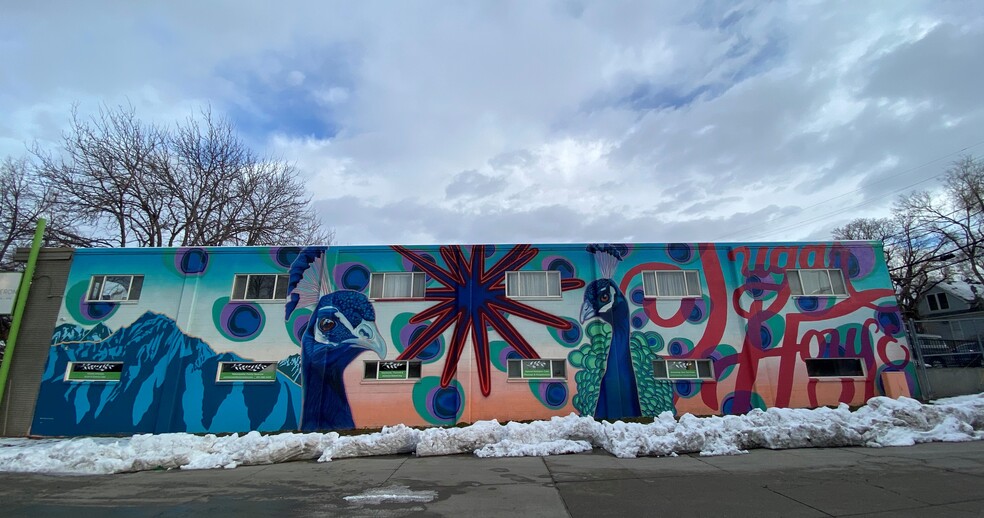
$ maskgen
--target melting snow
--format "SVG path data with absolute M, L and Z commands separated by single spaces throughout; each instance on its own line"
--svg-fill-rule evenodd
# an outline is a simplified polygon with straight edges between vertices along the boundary
M 89 438 L 28 440 L 23 438 L 0 439 L 0 471 L 48 473 L 105 474 L 155 469 L 211 469 L 315 459 L 325 462 L 340 458 L 411 453 L 421 456 L 472 453 L 480 457 L 539 456 L 581 452 L 600 447 L 618 457 L 671 456 L 688 452 L 703 455 L 735 455 L 754 448 L 782 449 L 787 448 L 861 446 L 874 447 L 911 445 L 924 442 L 952 442 L 984 439 L 984 394 L 939 400 L 927 405 L 912 399 L 871 398 L 867 405 L 852 413 L 846 404 L 835 408 L 754 410 L 745 415 L 700 418 L 686 413 L 677 420 L 667 411 L 648 424 L 600 421 L 574 415 L 529 423 L 481 421 L 462 428 L 435 428 L 418 430 L 402 425 L 383 428 L 382 432 L 353 436 L 340 436 L 336 433 L 288 433 L 265 435 L 255 432 L 225 436 L 184 434 L 138 435 L 121 439 Z M 387 488 L 377 495 L 368 493 L 350 498 L 418 497 Z
M 376 488 L 368 490 L 358 495 L 346 496 L 345 500 L 352 503 L 370 504 L 391 503 L 407 503 L 411 502 L 420 503 L 424 503 L 432 501 L 436 496 L 438 492 L 432 490 L 412 491 L 406 486 L 390 486 L 383 488 Z

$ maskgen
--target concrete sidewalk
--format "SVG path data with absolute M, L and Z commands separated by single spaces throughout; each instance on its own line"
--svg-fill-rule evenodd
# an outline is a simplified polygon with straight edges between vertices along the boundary
M 0 499 L 3 516 L 56 517 L 227 516 L 571 516 L 580 517 L 609 516 L 983 516 L 984 508 L 984 442 L 919 445 L 907 448 L 844 448 L 838 449 L 756 450 L 742 456 L 617 459 L 604 452 L 540 458 L 482 459 L 471 456 L 430 457 L 393 456 L 337 460 L 329 463 L 300 462 L 226 470 L 151 472 L 91 477 L 0 474 Z M 365 501 L 366 492 L 383 488 L 385 493 L 419 501 Z

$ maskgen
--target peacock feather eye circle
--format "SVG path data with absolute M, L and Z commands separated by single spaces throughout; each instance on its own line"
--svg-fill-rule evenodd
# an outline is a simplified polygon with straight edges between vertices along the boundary
M 319 330 L 323 333 L 327 333 L 331 331 L 335 327 L 336 323 L 335 321 L 328 318 L 321 318 L 318 322 L 318 326 Z

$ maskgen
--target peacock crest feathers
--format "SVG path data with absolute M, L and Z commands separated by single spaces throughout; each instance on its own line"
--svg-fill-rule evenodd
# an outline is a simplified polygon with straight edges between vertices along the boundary
M 330 274 L 326 259 L 328 247 L 324 246 L 314 246 L 303 248 L 293 262 L 289 271 L 288 300 L 285 306 L 285 319 L 289 319 L 294 310 L 298 307 L 312 307 L 317 305 L 322 296 L 329 294 L 333 291 Z
M 628 246 L 624 244 L 589 244 L 586 248 L 587 252 L 593 254 L 601 274 L 605 278 L 612 279 L 616 268 L 619 262 L 621 262 L 628 253 Z

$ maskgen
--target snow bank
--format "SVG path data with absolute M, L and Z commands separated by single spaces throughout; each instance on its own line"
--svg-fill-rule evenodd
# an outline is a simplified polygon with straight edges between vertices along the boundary
M 103 474 L 156 469 L 208 469 L 315 459 L 324 462 L 339 458 L 412 453 L 421 456 L 472 453 L 480 457 L 539 456 L 581 452 L 599 447 L 620 458 L 698 453 L 702 455 L 735 455 L 754 448 L 783 449 L 787 448 L 861 446 L 874 447 L 911 445 L 924 442 L 952 442 L 984 439 L 984 394 L 945 399 L 926 405 L 912 399 L 876 397 L 853 413 L 845 404 L 835 408 L 754 410 L 745 415 L 699 418 L 686 413 L 677 420 L 667 411 L 648 424 L 597 421 L 589 417 L 569 416 L 528 423 L 481 421 L 466 427 L 418 430 L 402 425 L 386 427 L 379 433 L 340 437 L 337 433 L 289 433 L 266 435 L 255 432 L 225 436 L 181 434 L 139 435 L 122 439 L 82 438 L 59 440 L 0 439 L 0 471 L 48 473 Z

